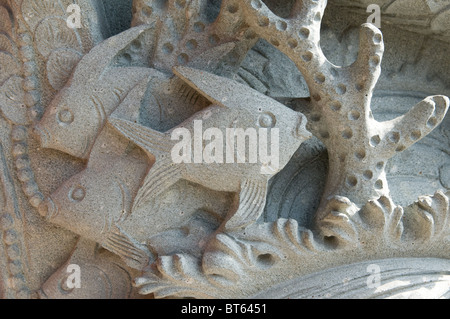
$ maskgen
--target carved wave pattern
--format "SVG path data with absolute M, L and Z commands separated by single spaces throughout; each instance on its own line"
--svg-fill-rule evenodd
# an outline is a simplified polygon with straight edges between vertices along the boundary
M 308 269 L 327 268 L 336 263 L 346 263 L 356 251 L 364 259 L 366 249 L 374 245 L 380 253 L 375 254 L 386 258 L 397 257 L 420 251 L 425 254 L 435 246 L 442 250 L 450 244 L 450 218 L 449 198 L 440 191 L 433 196 L 422 197 L 415 203 L 407 207 L 395 206 L 389 198 L 381 198 L 376 201 L 370 201 L 360 210 L 348 200 L 338 199 L 329 202 L 329 213 L 319 226 L 319 235 L 315 236 L 312 231 L 299 226 L 295 220 L 280 219 L 271 223 L 255 224 L 238 233 L 218 234 L 210 243 L 199 266 L 197 259 L 185 254 L 160 257 L 156 263 L 157 267 L 150 273 L 136 279 L 135 284 L 142 294 L 154 293 L 157 298 L 186 296 L 224 298 L 230 297 L 235 293 L 248 296 L 256 292 L 254 287 L 246 281 L 259 277 L 262 285 L 273 287 L 273 293 L 294 290 L 286 297 L 362 297 L 357 293 L 358 289 L 365 292 L 367 298 L 379 298 L 414 295 L 420 288 L 435 286 L 437 297 L 449 296 L 449 280 L 448 265 L 433 272 L 414 269 L 418 264 L 408 267 L 396 265 L 381 275 L 386 286 L 378 290 L 367 290 L 367 270 L 365 276 L 352 273 L 352 278 L 343 279 L 346 284 L 333 286 L 333 281 L 324 286 L 317 286 L 317 278 L 322 276 L 335 276 L 335 271 L 329 269 L 325 272 L 318 275 L 313 275 L 309 285 L 298 285 L 279 290 L 276 286 L 280 272 L 288 271 L 293 278 L 308 274 Z M 345 266 L 341 274 L 348 274 L 348 269 L 354 266 Z M 397 284 L 401 278 L 410 283 L 402 285 Z M 354 288 L 349 291 L 347 285 Z M 447 263 L 444 258 L 440 263 Z
M 294 279 L 274 286 L 251 298 L 296 299 L 306 299 L 310 298 L 319 299 L 323 298 L 344 299 L 366 299 L 425 298 L 448 299 L 450 295 L 450 282 L 449 261 L 444 259 L 424 258 L 419 259 L 410 258 L 374 260 L 329 269 L 325 271 Z

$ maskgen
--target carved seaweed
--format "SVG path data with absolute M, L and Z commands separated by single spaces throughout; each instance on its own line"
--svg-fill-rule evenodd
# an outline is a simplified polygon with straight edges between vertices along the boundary
M 449 197 L 439 190 L 432 196 L 422 196 L 413 204 L 405 208 L 405 216 L 404 221 L 405 233 L 405 237 L 413 239 L 418 239 L 426 243 L 429 241 L 438 239 L 449 240 L 450 228 L 450 212 Z
M 348 206 L 341 206 L 337 209 L 331 210 L 318 224 L 319 229 L 323 236 L 335 239 L 338 244 L 345 246 L 349 246 L 360 243 L 363 238 L 370 238 L 374 236 L 380 241 L 385 241 L 386 244 L 396 247 L 400 246 L 409 242 L 418 241 L 418 245 L 423 245 L 445 239 L 450 230 L 449 223 L 449 199 L 443 192 L 439 191 L 432 196 L 421 196 L 418 201 L 407 207 L 396 206 L 389 197 L 383 196 L 376 200 L 370 200 L 359 210 L 355 213 L 349 215 L 346 210 Z M 352 235 L 349 240 L 348 232 Z M 347 199 L 346 204 L 350 203 Z
M 240 296 L 257 291 L 255 280 L 266 281 L 272 285 L 276 284 L 280 272 L 290 269 L 292 276 L 309 273 L 306 265 L 324 266 L 333 264 L 333 259 L 344 258 L 348 255 L 352 256 L 356 251 L 363 256 L 368 245 L 377 247 L 388 256 L 402 256 L 403 250 L 410 249 L 412 243 L 417 251 L 444 244 L 448 245 L 450 229 L 449 224 L 449 198 L 440 191 L 433 196 L 421 197 L 417 202 L 405 208 L 394 205 L 391 199 L 384 197 L 366 202 L 362 209 L 358 209 L 355 204 L 344 198 L 335 198 L 329 202 L 329 213 L 322 221 L 319 235 L 315 237 L 313 232 L 298 226 L 297 221 L 282 219 L 272 223 L 254 224 L 239 232 L 218 234 L 210 241 L 201 261 L 185 255 L 168 256 L 160 257 L 150 275 L 138 280 L 137 285 L 144 294 L 156 292 L 162 288 L 164 292 L 163 297 L 180 296 L 180 292 L 189 292 L 183 296 L 197 295 L 227 298 L 236 294 Z M 204 282 L 210 282 L 205 287 Z
M 203 298 L 220 298 L 232 295 L 235 287 L 239 286 L 244 278 L 251 278 L 257 274 L 268 270 L 274 266 L 294 256 L 301 258 L 310 258 L 317 253 L 324 252 L 328 249 L 315 240 L 311 231 L 303 228 L 299 228 L 295 220 L 280 219 L 276 222 L 263 224 L 247 228 L 244 233 L 234 234 L 221 233 L 209 242 L 207 250 L 202 258 L 201 263 L 197 258 L 184 254 L 178 254 L 171 256 L 162 256 L 154 263 L 151 270 L 145 273 L 143 277 L 136 279 L 135 284 L 140 290 L 140 294 L 147 294 L 154 293 L 156 298 L 193 296 Z

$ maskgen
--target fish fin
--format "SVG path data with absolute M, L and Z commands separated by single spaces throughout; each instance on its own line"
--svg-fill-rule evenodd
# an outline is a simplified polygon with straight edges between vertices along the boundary
M 153 76 L 154 72 L 150 68 L 128 67 L 120 67 L 116 68 L 113 68 L 107 71 L 97 82 L 93 88 L 91 98 L 95 98 L 94 105 L 99 110 L 99 106 L 104 109 L 102 110 L 106 117 L 115 112 L 118 107 L 130 94 L 137 85 L 147 85 Z M 139 104 L 142 98 L 135 93 L 134 94 L 135 98 L 134 103 Z
M 150 80 L 146 81 L 140 81 L 129 91 L 127 95 L 113 112 L 111 116 L 115 118 L 125 119 L 129 121 L 137 121 L 139 118 L 139 111 L 141 107 L 142 100 L 147 90 Z
M 237 209 L 225 223 L 225 229 L 230 230 L 244 227 L 257 221 L 263 212 L 265 207 L 268 183 L 267 180 L 259 180 L 247 179 L 241 182 L 241 188 L 239 196 L 239 205 Z
M 236 44 L 233 42 L 229 42 L 218 46 L 216 46 L 210 49 L 196 57 L 190 62 L 188 63 L 189 67 L 199 69 L 203 69 L 212 72 L 217 69 L 217 68 L 225 57 L 227 55 L 236 48 Z M 207 63 L 204 62 L 207 61 Z
M 153 28 L 153 26 L 145 25 L 135 27 L 123 32 L 104 41 L 92 49 L 89 53 L 84 56 L 77 66 L 73 76 L 75 82 L 88 83 L 88 79 L 93 79 L 98 80 L 101 76 L 106 68 L 110 65 L 115 57 L 143 33 Z
M 142 148 L 147 152 L 155 156 L 155 152 L 164 153 L 170 153 L 172 148 L 173 148 L 174 144 L 168 135 L 165 134 L 152 129 L 133 122 L 122 119 L 116 118 L 111 116 L 108 120 L 117 130 L 127 138 Z
M 128 266 L 134 269 L 141 270 L 145 268 L 149 264 L 151 259 L 154 259 L 152 254 L 145 245 L 139 243 L 134 239 L 124 232 L 116 225 L 112 227 L 111 231 L 106 240 L 102 245 L 104 248 L 121 257 Z
M 170 159 L 162 158 L 157 160 L 150 170 L 136 196 L 134 202 L 132 211 L 137 210 L 150 200 L 155 198 L 159 195 L 164 191 L 174 184 L 181 178 L 182 174 L 181 168 L 180 164 L 174 164 Z
M 245 85 L 224 77 L 218 76 L 208 72 L 191 68 L 178 66 L 173 68 L 173 72 L 190 86 L 202 94 L 207 99 L 211 102 L 226 108 L 237 108 L 243 105 L 247 105 L 248 108 L 258 110 L 263 105 L 273 105 L 276 107 L 286 108 L 284 105 L 265 95 Z

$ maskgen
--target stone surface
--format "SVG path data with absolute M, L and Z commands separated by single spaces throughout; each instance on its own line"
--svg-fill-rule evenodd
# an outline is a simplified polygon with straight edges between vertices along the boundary
M 449 298 L 450 218 L 450 121 L 448 114 L 450 87 L 448 3 L 429 0 L 405 1 L 243 0 L 147 0 L 79 1 L 81 28 L 70 28 L 66 22 L 73 17 L 69 0 L 0 0 L 0 202 L 3 207 L 0 218 L 0 298 L 6 298 L 296 298 Z M 381 29 L 367 22 L 369 4 L 380 5 Z

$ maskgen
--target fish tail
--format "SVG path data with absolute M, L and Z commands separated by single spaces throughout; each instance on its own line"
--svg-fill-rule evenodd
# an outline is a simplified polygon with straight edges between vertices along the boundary
M 105 70 L 111 63 L 114 58 L 123 50 L 132 43 L 132 41 L 143 35 L 141 34 L 153 28 L 150 26 L 146 25 L 144 26 L 135 27 L 128 30 L 106 40 L 92 49 L 80 62 L 74 74 L 74 79 L 78 79 L 84 83 L 85 83 L 87 79 L 99 79 Z

